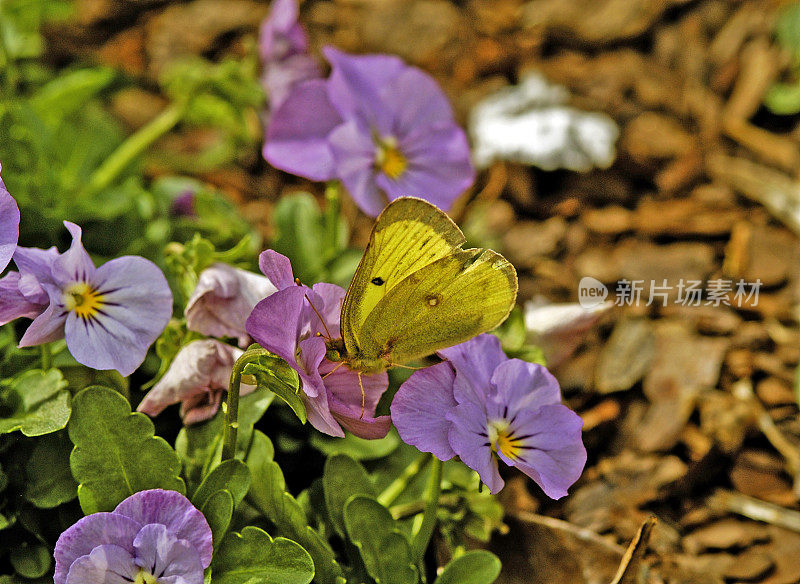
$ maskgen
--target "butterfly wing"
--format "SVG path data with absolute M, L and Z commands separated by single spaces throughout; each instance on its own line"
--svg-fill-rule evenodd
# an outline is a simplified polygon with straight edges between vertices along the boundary
M 363 370 L 380 370 L 387 362 L 402 363 L 459 343 L 495 327 L 507 317 L 515 302 L 517 290 L 516 272 L 509 262 L 495 252 L 479 249 L 463 250 L 464 236 L 448 216 L 434 206 L 420 199 L 402 197 L 390 204 L 378 218 L 364 255 L 345 298 L 342 313 L 342 334 L 348 355 Z
M 352 355 L 356 353 L 361 345 L 360 337 L 369 314 L 387 295 L 390 291 L 408 276 L 421 268 L 449 255 L 465 242 L 463 234 L 448 216 L 433 205 L 423 200 L 410 197 L 402 197 L 389 204 L 377 219 L 364 254 L 346 294 L 342 308 L 341 331 L 347 352 Z
M 517 277 L 513 266 L 502 256 L 490 250 L 475 249 L 463 250 L 459 249 L 409 275 L 386 295 L 370 313 L 362 329 L 360 350 L 366 363 L 374 359 L 380 362 L 402 363 L 431 354 L 438 350 L 463 342 L 479 334 L 493 329 L 505 320 L 515 303 L 517 291 Z

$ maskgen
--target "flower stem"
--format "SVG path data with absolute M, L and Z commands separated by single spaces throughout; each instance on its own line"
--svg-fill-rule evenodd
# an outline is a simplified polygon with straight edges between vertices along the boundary
M 223 434 L 222 461 L 235 458 L 238 428 L 238 415 L 241 378 L 244 367 L 261 355 L 270 353 L 261 347 L 253 347 L 244 352 L 233 365 L 230 379 L 228 392 L 225 404 L 225 424 Z
M 340 226 L 340 212 L 341 208 L 340 195 L 340 183 L 337 181 L 331 181 L 327 183 L 325 193 L 326 204 L 325 215 L 325 233 L 327 241 L 327 249 L 334 253 L 339 250 Z
M 402 473 L 379 494 L 377 498 L 378 502 L 387 507 L 391 506 L 408 486 L 411 481 L 431 460 L 432 456 L 427 453 L 423 453 L 405 468 Z
M 94 171 L 88 182 L 87 189 L 89 193 L 94 194 L 108 187 L 134 159 L 159 138 L 176 126 L 186 111 L 188 101 L 181 101 L 172 104 L 162 111 L 159 115 L 126 139 L 105 161 L 101 166 Z
M 40 345 L 41 362 L 41 368 L 45 371 L 49 370 L 52 366 L 52 354 L 49 342 L 44 344 Z
M 427 548 L 436 523 L 439 498 L 441 491 L 441 484 L 443 464 L 440 460 L 434 457 L 432 461 L 430 480 L 425 496 L 426 502 L 422 522 L 418 530 L 413 536 L 411 544 L 412 556 L 417 562 L 421 561 Z

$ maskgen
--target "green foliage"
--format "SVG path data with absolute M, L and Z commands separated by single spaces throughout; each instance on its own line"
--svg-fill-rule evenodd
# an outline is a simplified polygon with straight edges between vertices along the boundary
M 64 389 L 67 384 L 58 370 L 52 369 L 47 371 L 31 370 L 21 374 L 13 381 L 8 389 L 0 392 L 0 435 L 18 430 L 27 436 L 37 436 L 57 431 L 65 427 L 70 416 L 70 393 Z
M 331 547 L 319 532 L 310 527 L 303 509 L 294 497 L 286 491 L 285 481 L 281 469 L 273 459 L 274 449 L 269 438 L 256 430 L 246 461 L 252 476 L 252 482 L 246 500 L 275 526 L 276 533 L 300 543 L 310 555 L 314 563 L 316 574 L 316 581 L 320 584 L 341 584 L 343 580 L 342 570 Z
M 24 542 L 11 550 L 10 560 L 13 567 L 19 575 L 29 579 L 39 578 L 45 575 L 51 567 L 51 557 L 50 550 L 44 545 L 39 544 L 29 545 Z
M 48 509 L 73 500 L 77 495 L 77 485 L 71 473 L 69 462 L 69 457 L 72 447 L 66 432 L 61 431 L 43 436 L 35 441 L 30 455 L 25 462 L 25 479 L 24 498 L 36 507 Z
M 328 209 L 323 214 L 313 196 L 307 193 L 294 193 L 280 199 L 273 212 L 276 234 L 270 245 L 273 249 L 290 258 L 295 276 L 307 284 L 324 281 L 347 286 L 361 258 L 361 251 L 346 248 L 349 234 L 346 224 L 338 212 L 338 200 L 334 195 L 328 198 Z
M 416 584 L 420 578 L 415 565 L 409 541 L 397 526 L 389 511 L 373 498 L 362 495 L 354 495 L 349 499 L 344 508 L 343 518 L 348 537 L 358 549 L 367 571 L 377 584 Z
M 79 502 L 85 514 L 113 510 L 122 500 L 139 491 L 156 488 L 161 488 L 185 493 L 185 485 L 180 476 L 181 463 L 176 453 L 163 438 L 154 436 L 154 425 L 145 414 L 132 413 L 128 402 L 118 393 L 108 388 L 93 386 L 82 391 L 74 397 L 72 417 L 69 424 L 69 437 L 75 447 L 70 457 L 72 472 L 79 484 L 78 491 Z
M 780 115 L 791 115 L 800 113 L 800 2 L 792 2 L 784 7 L 777 18 L 775 26 L 775 35 L 778 42 L 790 55 L 794 69 L 793 74 L 794 80 L 788 83 L 777 82 L 769 89 L 764 98 L 764 104 L 774 113 Z
M 340 454 L 346 455 L 356 460 L 372 460 L 386 457 L 396 450 L 401 442 L 396 430 L 392 429 L 384 438 L 371 440 L 360 438 L 350 433 L 346 433 L 344 438 L 333 437 L 317 432 L 311 433 L 310 444 L 328 457 Z
M 345 536 L 346 532 L 343 515 L 345 504 L 349 498 L 355 495 L 363 495 L 375 498 L 377 493 L 364 467 L 351 457 L 344 455 L 330 456 L 326 462 L 322 481 L 324 492 L 324 499 L 331 522 L 341 537 Z
M 515 305 L 506 321 L 499 326 L 493 333 L 501 340 L 502 348 L 507 355 L 512 358 L 516 358 L 535 363 L 546 365 L 544 354 L 540 347 L 532 344 L 528 341 L 528 333 L 525 323 L 523 310 Z
M 473 550 L 467 552 L 451 561 L 436 579 L 434 584 L 492 584 L 500 574 L 501 562 L 493 553 L 483 550 Z
M 214 584 L 308 584 L 314 577 L 314 563 L 308 553 L 299 545 L 291 540 L 280 537 L 273 539 L 264 531 L 256 527 L 248 526 L 242 530 L 241 534 L 232 533 L 227 536 L 213 558 L 211 568 Z
M 245 365 L 242 371 L 243 375 L 252 377 L 255 381 L 258 388 L 271 391 L 285 402 L 294 412 L 304 425 L 307 421 L 305 404 L 301 396 L 301 386 L 298 374 L 291 366 L 282 359 L 274 355 L 259 355 Z

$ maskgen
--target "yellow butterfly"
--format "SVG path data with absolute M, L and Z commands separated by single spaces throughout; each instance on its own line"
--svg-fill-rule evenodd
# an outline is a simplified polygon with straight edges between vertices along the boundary
M 432 354 L 438 350 L 458 344 L 496 327 L 505 320 L 515 303 L 518 286 L 515 269 L 504 257 L 491 250 L 462 248 L 465 238 L 459 227 L 443 212 L 423 199 L 405 197 L 393 200 L 377 218 L 364 254 L 344 299 L 341 315 L 341 339 L 328 340 L 328 358 L 333 361 L 341 361 L 351 369 L 366 374 L 381 372 L 393 366 Z

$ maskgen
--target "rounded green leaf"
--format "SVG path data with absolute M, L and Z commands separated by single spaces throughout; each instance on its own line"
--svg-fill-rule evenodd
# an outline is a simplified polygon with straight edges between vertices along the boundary
M 290 540 L 278 537 L 273 540 L 267 533 L 257 527 L 249 526 L 244 528 L 241 534 L 233 533 L 226 536 L 214 557 L 211 566 L 214 584 L 307 584 L 314 578 L 314 564 L 309 554 L 298 544 Z
M 23 373 L 12 382 L 10 389 L 0 396 L 0 403 L 11 411 L 0 420 L 0 435 L 18 430 L 27 436 L 38 436 L 57 431 L 65 427 L 70 417 L 70 393 L 64 389 L 67 383 L 57 369 L 51 369 L 47 371 L 33 370 Z
M 26 578 L 38 578 L 44 576 L 50 568 L 51 562 L 51 557 L 49 549 L 43 545 L 29 545 L 24 542 L 12 548 L 10 556 L 11 563 L 17 573 Z
M 122 500 L 139 491 L 158 488 L 185 493 L 185 485 L 180 477 L 181 463 L 176 453 L 163 438 L 154 436 L 154 425 L 146 415 L 132 412 L 128 403 L 119 393 L 107 388 L 95 386 L 82 391 L 73 398 L 73 410 L 68 429 L 70 439 L 75 446 L 70 457 L 71 472 L 79 483 L 78 492 L 79 502 L 85 514 L 113 510 Z
M 501 568 L 501 563 L 498 557 L 486 550 L 473 550 L 467 552 L 450 562 L 436 579 L 434 584 L 492 584 L 499 575 Z

